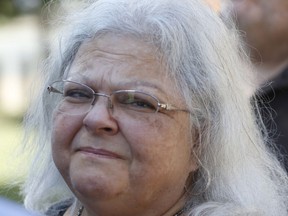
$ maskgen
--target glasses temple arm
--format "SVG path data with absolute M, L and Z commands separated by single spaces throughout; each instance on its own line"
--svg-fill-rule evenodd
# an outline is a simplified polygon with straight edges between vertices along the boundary
M 170 104 L 168 104 L 158 103 L 158 107 L 161 109 L 169 111 L 181 111 L 190 113 L 190 111 L 186 109 L 181 109 L 174 106 Z
M 50 95 L 51 92 L 63 94 L 64 93 L 51 86 L 48 86 L 47 89 Z

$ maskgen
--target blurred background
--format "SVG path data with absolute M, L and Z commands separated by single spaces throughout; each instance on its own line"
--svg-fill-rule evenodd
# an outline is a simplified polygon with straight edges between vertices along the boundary
M 18 195 L 19 185 L 23 180 L 26 174 L 26 169 L 29 159 L 29 155 L 24 158 L 19 155 L 19 145 L 22 134 L 21 123 L 30 95 L 32 81 L 36 79 L 38 67 L 40 61 L 44 55 L 44 42 L 47 36 L 45 32 L 45 25 L 42 21 L 43 15 L 42 11 L 44 6 L 49 0 L 0 0 L 0 195 L 18 202 L 22 202 L 22 198 Z

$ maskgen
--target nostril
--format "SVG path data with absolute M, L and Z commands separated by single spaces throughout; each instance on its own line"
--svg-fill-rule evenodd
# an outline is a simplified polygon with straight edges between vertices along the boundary
M 112 128 L 106 127 L 102 129 L 105 130 L 107 132 L 111 132 L 112 130 Z

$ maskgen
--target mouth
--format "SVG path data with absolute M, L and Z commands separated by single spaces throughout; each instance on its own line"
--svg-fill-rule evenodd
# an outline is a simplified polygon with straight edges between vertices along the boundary
M 122 157 L 116 153 L 112 152 L 108 150 L 102 149 L 97 149 L 89 147 L 81 147 L 76 150 L 76 152 L 78 152 L 88 155 L 101 157 L 113 159 L 123 159 L 123 157 Z

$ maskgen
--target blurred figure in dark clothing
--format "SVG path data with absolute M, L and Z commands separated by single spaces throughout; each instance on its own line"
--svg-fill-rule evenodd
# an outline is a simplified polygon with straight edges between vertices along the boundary
M 231 6 L 237 24 L 249 49 L 251 58 L 255 65 L 258 73 L 257 76 L 259 85 L 262 87 L 260 91 L 260 96 L 268 105 L 269 109 L 271 108 L 272 112 L 273 122 L 269 121 L 263 112 L 264 123 L 265 123 L 268 130 L 273 133 L 273 137 L 278 148 L 283 156 L 283 161 L 287 171 L 288 169 L 288 0 L 231 0 Z

